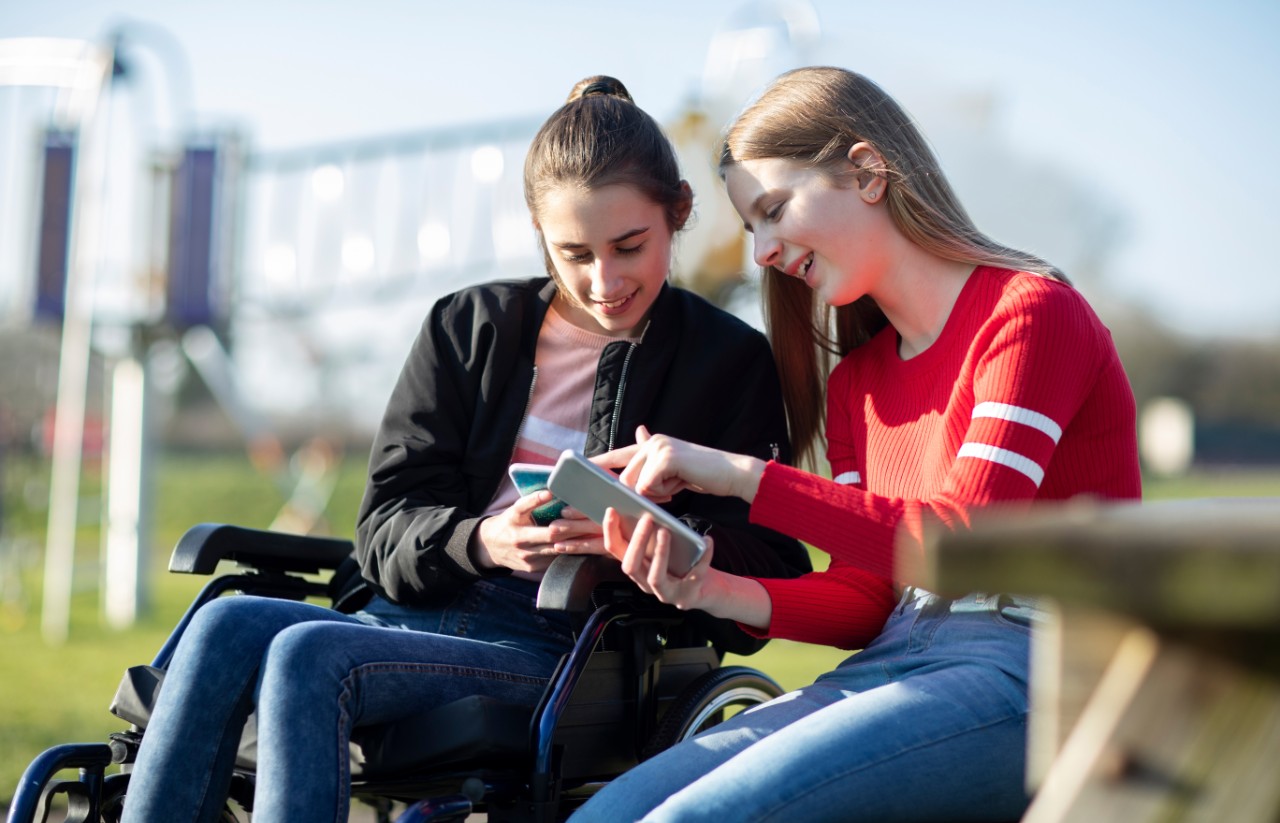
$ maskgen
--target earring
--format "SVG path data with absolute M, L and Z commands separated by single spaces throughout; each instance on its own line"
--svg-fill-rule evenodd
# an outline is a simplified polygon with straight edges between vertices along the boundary
M 868 193 L 868 201 L 872 201 L 876 200 L 878 196 L 878 192 L 873 191 Z

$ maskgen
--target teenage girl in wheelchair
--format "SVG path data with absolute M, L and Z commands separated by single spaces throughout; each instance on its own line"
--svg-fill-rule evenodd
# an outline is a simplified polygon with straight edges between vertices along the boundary
M 356 585 L 337 593 L 347 612 L 306 602 L 286 571 L 334 568 L 350 548 L 342 541 L 309 541 L 228 528 L 196 528 L 174 554 L 177 570 L 210 572 L 220 557 L 260 568 L 226 586 L 280 596 L 205 597 L 158 658 L 164 688 L 118 704 L 140 703 L 135 731 L 114 741 L 116 761 L 133 761 L 129 772 L 102 780 L 101 749 L 77 750 L 30 769 L 13 807 L 17 815 L 57 766 L 89 765 L 82 780 L 64 789 L 85 820 L 161 821 L 225 820 L 229 794 L 261 821 L 346 821 L 351 793 L 385 799 L 438 798 L 411 812 L 425 819 L 443 802 L 446 814 L 479 805 L 493 818 L 554 818 L 641 757 L 716 719 L 726 704 L 762 702 L 778 689 L 751 670 L 715 673 L 721 652 L 753 652 L 760 644 L 731 621 L 678 613 L 634 592 L 604 550 L 600 527 L 570 511 L 549 525 L 536 525 L 532 512 L 550 500 L 549 491 L 521 497 L 506 476 L 510 462 L 551 463 L 564 447 L 596 455 L 631 444 L 638 427 L 737 453 L 788 460 L 789 446 L 776 369 L 764 336 L 696 296 L 667 284 L 674 236 L 689 218 L 693 200 L 666 135 L 615 79 L 588 78 L 541 128 L 525 160 L 525 192 L 551 279 L 499 282 L 468 288 L 437 301 L 412 348 L 374 443 L 355 539 Z M 745 502 L 687 492 L 668 507 L 714 543 L 715 566 L 737 574 L 779 578 L 807 572 L 808 558 L 798 542 L 749 524 Z M 257 751 L 238 753 L 251 712 Z M 478 729 L 503 740 L 458 739 Z

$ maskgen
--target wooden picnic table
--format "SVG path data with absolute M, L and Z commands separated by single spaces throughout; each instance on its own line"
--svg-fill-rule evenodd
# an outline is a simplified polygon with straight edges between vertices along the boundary
M 1181 821 L 1280 822 L 1280 497 L 1111 504 L 1078 502 L 1002 516 L 991 514 L 964 531 L 931 530 L 926 536 L 924 587 L 951 597 L 974 591 L 1042 596 L 1050 618 L 1033 635 L 1028 780 L 1036 795 L 1023 823 Z

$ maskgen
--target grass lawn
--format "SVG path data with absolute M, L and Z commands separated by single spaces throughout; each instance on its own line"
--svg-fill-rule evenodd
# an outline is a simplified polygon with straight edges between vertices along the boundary
M 206 520 L 266 528 L 284 501 L 273 482 L 256 473 L 240 455 L 166 455 L 160 459 L 155 496 L 153 582 L 147 615 L 129 630 L 112 630 L 102 625 L 97 590 L 99 534 L 95 523 L 80 530 L 69 640 L 62 646 L 46 646 L 40 631 L 40 588 L 47 495 L 47 465 L 13 458 L 8 462 L 4 484 L 6 520 L 0 557 L 0 704 L 6 708 L 0 719 L 0 807 L 10 798 L 24 767 L 41 750 L 61 742 L 98 741 L 127 725 L 108 714 L 107 707 L 126 666 L 150 661 L 185 607 L 206 580 L 165 573 L 169 549 L 188 526 Z M 1148 483 L 1147 498 L 1219 496 L 1280 496 L 1280 471 L 1203 473 L 1183 480 Z M 846 656 L 842 651 L 776 640 L 760 653 L 742 661 L 774 675 L 786 689 L 802 685 Z M 363 483 L 365 456 L 353 455 L 341 462 L 336 489 L 324 514 L 336 534 L 350 535 Z M 85 476 L 82 520 L 93 521 L 97 507 L 97 477 Z

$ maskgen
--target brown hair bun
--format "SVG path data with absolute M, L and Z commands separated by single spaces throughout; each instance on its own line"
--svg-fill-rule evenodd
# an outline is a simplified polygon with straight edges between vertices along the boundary
M 613 77 L 602 75 L 597 75 L 580 80 L 573 88 L 566 102 L 572 102 L 579 99 L 591 96 L 611 96 L 620 98 L 634 105 L 634 100 L 622 82 Z

